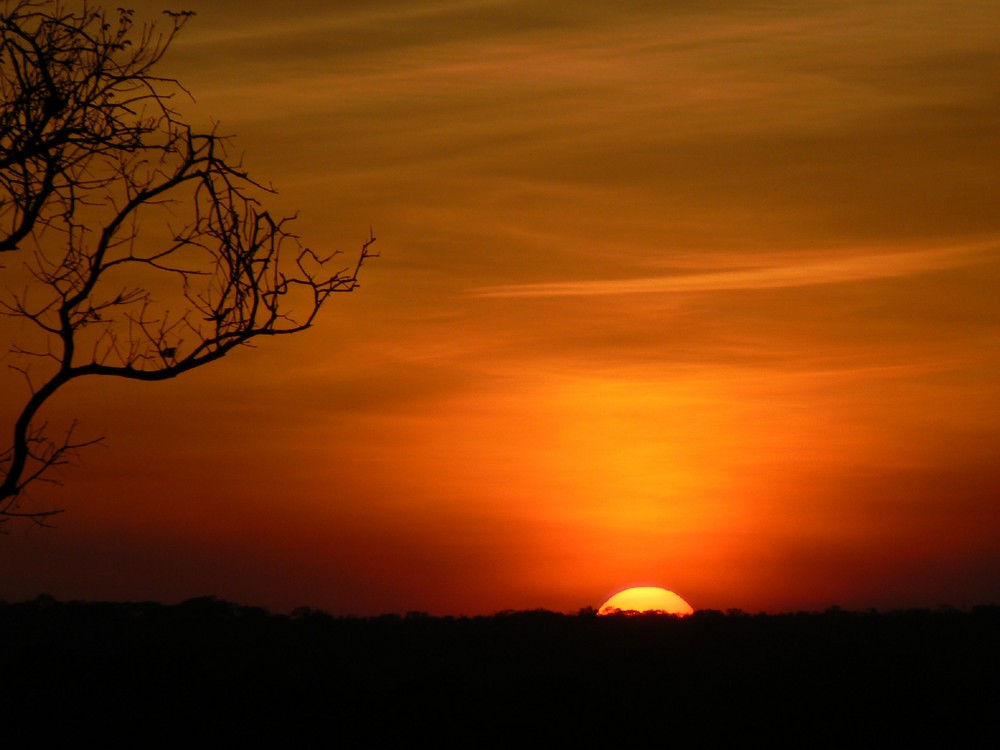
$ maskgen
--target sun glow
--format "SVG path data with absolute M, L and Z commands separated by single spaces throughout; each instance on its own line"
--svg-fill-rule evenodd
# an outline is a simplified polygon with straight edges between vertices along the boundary
M 644 586 L 629 588 L 621 591 L 608 598 L 598 610 L 598 615 L 607 615 L 622 612 L 633 612 L 637 613 L 650 612 L 658 612 L 680 616 L 686 616 L 695 612 L 690 604 L 673 592 L 660 587 Z

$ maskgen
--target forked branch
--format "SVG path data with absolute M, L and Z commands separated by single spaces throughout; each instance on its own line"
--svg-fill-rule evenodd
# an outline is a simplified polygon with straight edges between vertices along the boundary
M 97 441 L 75 439 L 76 423 L 60 438 L 51 438 L 38 413 L 54 394 L 77 377 L 100 375 L 150 381 L 166 380 L 217 360 L 260 337 L 291 334 L 308 329 L 332 294 L 353 291 L 376 238 L 370 231 L 354 263 L 336 269 L 336 253 L 325 257 L 302 245 L 289 228 L 292 218 L 274 218 L 258 201 L 268 191 L 227 155 L 228 139 L 213 131 L 197 132 L 183 122 L 168 104 L 178 85 L 151 72 L 191 14 L 171 14 L 165 31 L 134 25 L 132 12 L 120 8 L 114 16 L 85 4 L 77 13 L 51 0 L 6 1 L 0 14 L 0 250 L 17 259 L 16 283 L 0 291 L 0 315 L 28 322 L 26 340 L 9 346 L 8 366 L 23 373 L 29 394 L 14 423 L 10 447 L 0 454 L 0 521 L 15 516 L 42 518 L 52 512 L 24 509 L 24 490 L 34 482 L 51 481 L 51 471 L 71 460 L 79 449 Z

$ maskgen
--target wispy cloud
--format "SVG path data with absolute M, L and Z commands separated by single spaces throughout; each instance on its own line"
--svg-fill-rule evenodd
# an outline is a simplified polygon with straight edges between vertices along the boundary
M 753 290 L 835 284 L 913 275 L 968 265 L 976 262 L 985 251 L 1000 248 L 1000 241 L 954 247 L 895 253 L 881 253 L 776 264 L 763 267 L 618 279 L 604 279 L 503 285 L 479 287 L 471 290 L 472 295 L 480 297 L 571 297 Z

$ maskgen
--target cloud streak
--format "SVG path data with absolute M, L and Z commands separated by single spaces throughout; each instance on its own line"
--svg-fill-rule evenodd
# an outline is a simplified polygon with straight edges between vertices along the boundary
M 480 297 L 580 297 L 641 294 L 692 293 L 747 290 L 759 290 L 859 282 L 933 272 L 976 263 L 982 253 L 999 248 L 1000 242 L 994 242 L 950 248 L 864 255 L 792 262 L 755 268 L 619 279 L 609 279 L 513 284 L 481 287 L 470 290 L 472 295 Z

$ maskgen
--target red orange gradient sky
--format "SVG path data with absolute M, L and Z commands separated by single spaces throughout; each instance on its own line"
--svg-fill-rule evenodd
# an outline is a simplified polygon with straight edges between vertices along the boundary
M 698 608 L 764 610 L 965 605 L 1000 601 L 1000 4 L 930 2 L 549 2 L 466 0 L 277 3 L 191 0 L 196 16 L 173 46 L 161 72 L 179 77 L 198 102 L 178 105 L 200 122 L 220 121 L 254 175 L 274 183 L 276 212 L 299 213 L 297 232 L 314 248 L 355 250 L 373 225 L 382 257 L 366 269 L 360 291 L 335 299 L 316 327 L 164 384 L 82 382 L 60 395 L 51 416 L 77 414 L 84 430 L 108 439 L 62 475 L 64 488 L 36 486 L 31 500 L 67 508 L 54 530 L 19 525 L 0 540 L 1 598 L 178 599 L 207 594 L 281 610 L 304 604 L 343 614 L 421 611 L 466 614 L 541 607 L 566 611 L 597 605 L 624 585 L 665 585 Z M 4 374 L 4 414 L 19 397 L 21 382 Z

